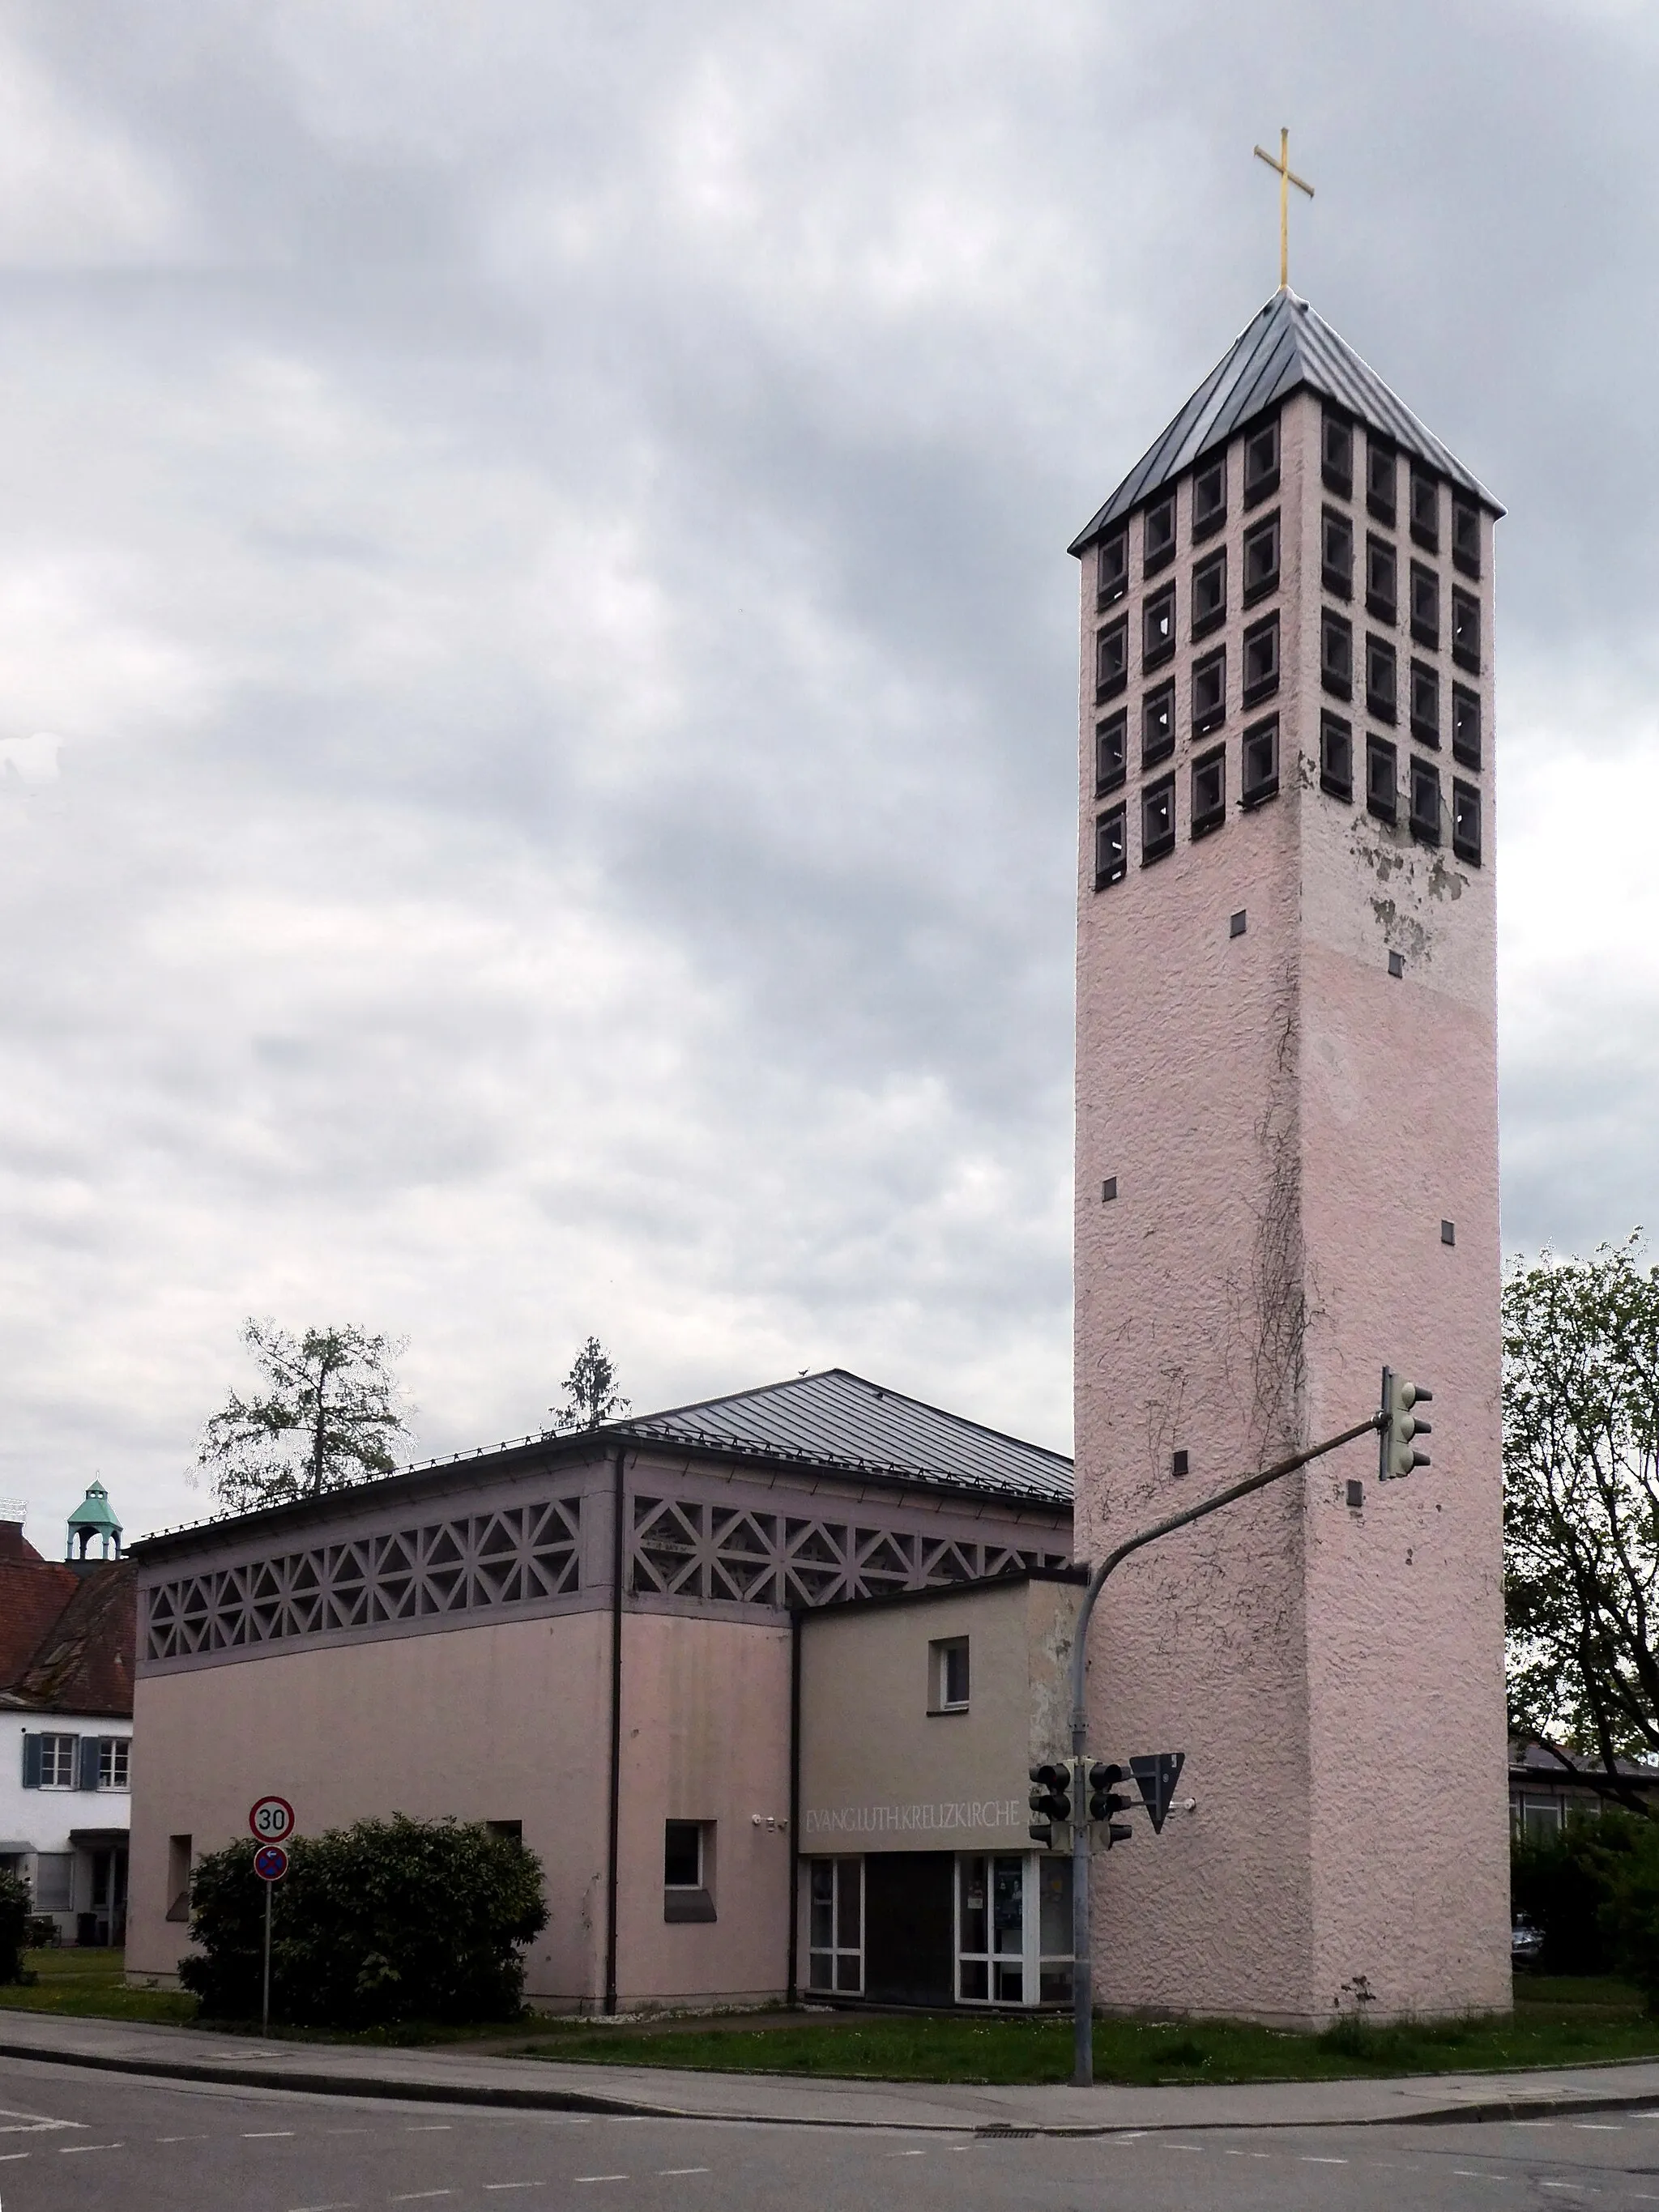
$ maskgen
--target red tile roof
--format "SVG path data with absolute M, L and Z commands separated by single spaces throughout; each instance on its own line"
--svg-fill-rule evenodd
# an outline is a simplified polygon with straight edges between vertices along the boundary
M 40 1558 L 15 1523 L 0 1523 L 0 1708 L 131 1717 L 136 1632 L 136 1592 L 133 1570 L 125 1559 L 78 1568 Z

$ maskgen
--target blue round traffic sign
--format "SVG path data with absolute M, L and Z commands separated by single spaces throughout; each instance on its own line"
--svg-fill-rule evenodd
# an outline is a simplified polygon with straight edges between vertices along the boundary
M 281 1845 L 267 1844 L 255 1853 L 254 1869 L 260 1879 L 268 1882 L 275 1882 L 284 1877 L 289 1869 L 289 1854 Z

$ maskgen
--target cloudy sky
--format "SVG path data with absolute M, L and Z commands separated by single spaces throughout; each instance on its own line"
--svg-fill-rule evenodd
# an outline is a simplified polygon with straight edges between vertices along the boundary
M 240 1319 L 353 1320 L 405 1337 L 416 1451 L 450 1451 L 538 1426 L 580 1339 L 597 1330 L 641 1409 L 837 1362 L 1056 1445 L 1069 1439 L 1070 990 L 1076 583 L 1065 544 L 1277 281 L 1275 187 L 1249 152 L 1285 122 L 1318 199 L 1296 212 L 1292 280 L 1509 505 L 1499 562 L 1505 1245 L 1580 1247 L 1653 1220 L 1659 1061 L 1659 554 L 1655 286 L 1659 27 L 1642 4 L 1128 5 L 1122 0 L 9 0 L 0 27 L 0 1479 L 46 1546 L 96 1469 L 135 1533 L 203 1510 L 184 1480 L 200 1422 L 243 1374 Z

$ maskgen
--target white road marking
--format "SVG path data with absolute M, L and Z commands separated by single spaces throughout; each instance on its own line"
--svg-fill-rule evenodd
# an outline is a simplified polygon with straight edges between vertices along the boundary
M 1163 2147 L 1167 2150 L 1175 2151 L 1191 2152 L 1203 2154 L 1205 2146 L 1181 2143 L 1170 2143 Z
M 204 2135 L 181 2135 L 153 2139 L 157 2144 L 173 2144 L 187 2142 L 199 2142 L 210 2139 Z
M 393 2196 L 387 2201 L 393 2203 L 420 2201 L 447 2197 L 454 2193 L 451 2189 L 444 2188 L 404 2193 Z
M 572 2178 L 575 2183 L 603 2183 L 625 2181 L 631 2178 L 627 2173 L 582 2174 Z
M 291 2208 L 291 2212 L 356 2212 L 355 2201 L 343 2200 L 336 2203 L 314 2206 Z
M 33 2154 L 26 2152 L 0 2154 L 0 2162 L 9 2162 L 27 2158 Z
M 896 2153 L 887 2154 L 890 2157 L 918 2157 L 927 2154 L 924 2149 L 907 2149 Z
M 704 2174 L 708 2174 L 712 2170 L 705 2166 L 690 2168 L 667 2169 L 658 2170 L 659 2178 L 666 2178 Z
M 84 2129 L 88 2124 L 38 2115 L 32 2112 L 0 2108 L 0 2134 L 44 2131 L 70 2129 Z
M 540 2181 L 532 2180 L 497 2184 L 481 2185 L 485 2191 L 510 2191 L 535 2188 L 545 2185 Z
M 406 2127 L 405 2131 L 411 2132 L 434 2131 L 452 2131 L 453 2124 L 411 2124 Z
M 1336 2165 L 1346 2165 L 1350 2161 L 1345 2157 L 1316 2154 L 1301 2154 L 1301 2162 L 1321 2163 Z
M 244 2131 L 242 2140 L 254 2140 L 290 2138 L 297 2132 L 294 2130 L 264 2130 L 260 2131 Z
M 76 2146 L 59 2146 L 59 2155 L 125 2148 L 124 2142 L 107 2143 Z
M 1506 2182 L 1509 2178 L 1471 2169 L 1451 2169 L 1452 2173 L 1459 2178 L 1469 2178 L 1499 2183 Z
M 1623 2131 L 1621 2124 L 1576 2123 L 1571 2124 L 1583 2131 L 1604 2131 L 1615 2132 Z

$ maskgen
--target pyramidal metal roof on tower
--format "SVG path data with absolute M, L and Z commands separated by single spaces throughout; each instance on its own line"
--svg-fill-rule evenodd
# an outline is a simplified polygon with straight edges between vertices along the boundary
M 1300 389 L 1311 389 L 1480 501 L 1495 515 L 1504 511 L 1480 482 L 1416 417 L 1366 362 L 1304 301 L 1287 289 L 1274 295 L 1068 549 L 1079 556 L 1103 532 L 1256 417 Z
M 1072 1462 L 1060 1454 L 1017 1439 L 871 1382 L 845 1370 L 835 1369 L 756 1389 L 605 1425 L 609 1431 L 653 1441 L 805 1462 L 846 1470 L 1065 1504 L 1072 1498 Z

